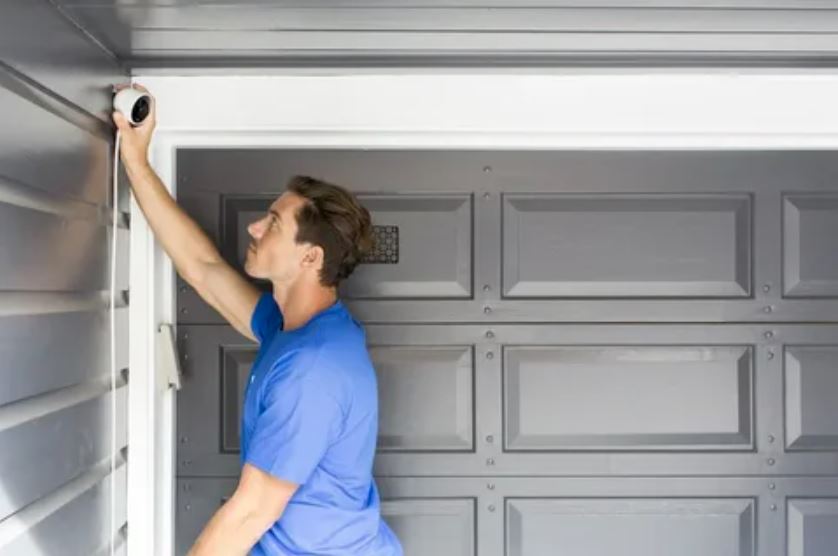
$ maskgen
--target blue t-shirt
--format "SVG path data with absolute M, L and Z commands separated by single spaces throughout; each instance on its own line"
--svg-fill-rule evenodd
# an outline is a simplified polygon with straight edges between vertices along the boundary
M 302 327 L 289 331 L 282 331 L 283 318 L 273 296 L 267 293 L 261 296 L 252 317 L 251 327 L 260 344 L 245 392 L 241 436 L 241 463 L 248 463 L 274 476 L 300 485 L 281 517 L 253 547 L 251 554 L 261 556 L 316 554 L 331 555 L 402 556 L 402 548 L 397 538 L 380 516 L 380 498 L 372 473 L 378 426 L 378 405 L 376 375 L 366 347 L 365 333 L 340 300 L 314 316 Z

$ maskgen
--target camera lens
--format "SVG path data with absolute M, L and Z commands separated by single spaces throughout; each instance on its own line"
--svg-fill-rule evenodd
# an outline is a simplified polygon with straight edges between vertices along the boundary
M 132 120 L 137 123 L 141 122 L 149 115 L 150 109 L 150 99 L 146 96 L 141 96 L 135 103 L 132 110 Z

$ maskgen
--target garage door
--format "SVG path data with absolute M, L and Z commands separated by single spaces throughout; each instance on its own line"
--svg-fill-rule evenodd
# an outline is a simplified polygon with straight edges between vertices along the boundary
M 181 203 L 217 241 L 227 259 L 239 267 L 247 245 L 246 224 L 264 212 L 292 174 L 309 174 L 348 186 L 372 212 L 379 246 L 341 290 L 352 312 L 365 323 L 379 382 L 381 419 L 375 473 L 383 496 L 383 515 L 403 541 L 407 555 L 479 556 L 650 556 L 835 556 L 838 534 L 838 155 L 812 152 L 564 152 L 294 150 L 179 150 L 176 185 Z M 178 398 L 177 533 L 179 553 L 184 553 L 211 515 L 234 488 L 239 471 L 239 420 L 243 388 L 255 350 L 180 281 L 177 299 L 180 343 L 187 377 Z

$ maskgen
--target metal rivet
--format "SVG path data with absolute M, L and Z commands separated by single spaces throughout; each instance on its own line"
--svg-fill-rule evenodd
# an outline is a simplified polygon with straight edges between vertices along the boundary
M 775 460 L 773 458 L 769 458 L 767 461 L 767 463 L 769 466 L 773 466 L 775 464 Z
M 185 286 L 181 286 L 179 290 L 181 293 L 185 293 L 187 291 L 187 287 Z
M 766 284 L 762 286 L 762 290 L 765 292 L 769 292 L 771 288 L 772 287 L 768 284 Z
M 486 332 L 485 337 L 491 339 L 492 337 L 493 339 L 495 335 L 493 331 L 490 330 Z
M 770 506 L 770 510 L 772 511 L 776 511 L 777 507 L 776 504 L 771 504 Z
M 774 335 L 775 334 L 771 331 L 765 331 L 764 333 L 764 337 L 767 339 L 769 339 L 773 337 Z
M 770 360 L 772 360 L 775 356 L 774 352 L 773 351 L 769 351 L 767 354 L 767 358 Z
M 488 482 L 487 487 L 489 490 L 493 490 L 495 489 L 495 485 L 493 483 L 489 483 Z
M 768 487 L 770 491 L 771 490 L 775 490 L 776 486 L 774 483 L 769 483 Z
M 493 458 L 488 458 L 486 461 L 486 465 L 492 466 L 495 463 Z
M 187 312 L 188 312 L 186 308 L 181 308 L 180 313 L 183 314 L 187 314 Z
M 775 440 L 775 436 L 770 434 L 767 437 L 769 443 L 773 443 Z
M 183 435 L 180 439 L 181 444 L 186 444 L 188 441 L 188 437 L 184 436 Z
M 484 284 L 482 289 L 483 289 L 484 292 L 487 292 L 491 290 L 491 286 L 488 284 Z
M 491 351 L 486 353 L 486 358 L 489 359 L 493 359 L 494 355 L 495 354 Z
M 488 173 L 492 171 L 492 168 L 490 166 L 486 166 L 484 167 L 483 168 L 483 172 Z
M 485 192 L 483 195 L 484 200 L 485 199 L 489 199 L 490 198 L 490 194 L 489 192 Z
M 772 306 L 767 306 L 763 308 L 763 312 L 766 313 L 771 313 L 773 309 Z
M 496 508 L 495 507 L 494 505 L 490 505 L 489 504 L 488 509 L 490 512 L 494 512 Z
M 191 509 L 191 505 L 190 504 L 186 504 L 185 506 L 185 510 L 188 511 L 192 510 Z
M 493 440 L 493 435 L 487 435 L 486 438 L 486 442 L 488 443 L 492 443 L 494 439 Z
M 189 338 L 189 337 L 188 333 L 184 333 L 183 335 L 183 339 L 185 340 Z
M 191 465 L 191 460 L 184 460 L 180 463 L 182 463 L 182 466 L 187 466 Z
M 483 308 L 484 314 L 489 314 L 492 312 L 492 308 L 488 306 L 487 306 Z

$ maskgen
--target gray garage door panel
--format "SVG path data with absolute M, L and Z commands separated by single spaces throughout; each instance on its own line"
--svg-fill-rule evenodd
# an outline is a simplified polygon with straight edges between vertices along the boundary
M 359 198 L 369 211 L 376 226 L 394 226 L 398 228 L 398 240 L 394 254 L 397 264 L 363 264 L 345 283 L 341 294 L 346 298 L 403 298 L 420 297 L 443 298 L 467 298 L 471 296 L 471 248 L 472 212 L 470 195 L 423 195 L 377 196 L 363 195 Z M 225 195 L 222 200 L 223 227 L 221 233 L 222 250 L 228 259 L 242 265 L 250 240 L 247 230 L 248 224 L 264 216 L 277 195 L 257 197 Z M 432 251 L 425 248 L 430 244 L 437 246 Z
M 835 395 L 825 396 L 824 392 L 838 393 L 838 346 L 786 346 L 784 362 L 785 390 L 786 441 L 788 449 L 818 449 L 838 451 L 838 406 Z
M 388 523 L 401 542 L 407 556 L 430 554 L 442 556 L 472 556 L 476 554 L 476 511 L 474 499 L 454 498 L 431 498 L 427 499 L 413 498 L 383 501 L 381 507 L 382 518 Z
M 457 497 L 444 496 L 432 487 L 431 492 L 414 494 L 408 497 L 399 497 L 391 500 L 381 499 L 381 516 L 395 532 L 403 544 L 406 556 L 436 555 L 441 556 L 472 556 L 476 554 L 476 505 L 474 497 L 463 496 Z M 185 555 L 190 547 L 212 515 L 235 490 L 237 482 L 234 478 L 182 478 L 177 481 L 178 501 L 176 511 L 176 529 L 178 533 L 176 554 Z
M 474 452 L 475 411 L 475 366 L 473 341 L 460 331 L 452 331 L 445 327 L 434 327 L 427 339 L 413 342 L 406 335 L 402 339 L 405 343 L 381 343 L 370 337 L 370 352 L 378 377 L 379 391 L 386 392 L 380 399 L 379 449 L 381 453 L 431 455 L 440 461 L 442 453 L 460 453 L 474 464 Z M 184 359 L 185 387 L 179 396 L 178 423 L 180 442 L 178 468 L 181 474 L 198 475 L 238 472 L 239 467 L 239 427 L 244 388 L 257 348 L 228 327 L 216 326 L 180 326 L 179 336 Z M 193 411 L 198 403 L 203 408 L 201 412 Z
M 361 265 L 346 282 L 341 294 L 348 298 L 397 298 L 401 297 L 468 298 L 472 292 L 472 203 L 470 195 L 414 195 L 380 196 L 360 195 L 359 199 L 369 211 L 376 226 L 396 226 L 399 230 L 397 247 L 398 265 L 376 264 Z M 427 249 L 432 244 L 435 249 Z
M 506 446 L 508 450 L 655 450 L 747 449 L 752 449 L 752 371 L 753 355 L 750 347 L 618 347 L 608 346 L 585 348 L 565 346 L 550 348 L 526 347 L 506 349 L 504 353 L 504 408 Z
M 546 556 L 555 554 L 556 549 L 587 556 L 667 556 L 676 554 L 680 556 L 754 556 L 754 501 L 747 499 L 680 499 L 676 498 L 652 500 L 638 499 L 553 499 L 531 500 L 510 498 L 506 500 L 507 532 L 507 555 L 512 556 Z
M 364 322 L 831 322 L 838 310 L 836 254 L 817 238 L 835 236 L 834 187 L 838 174 L 834 152 L 564 152 L 280 150 L 184 150 L 178 152 L 178 188 L 180 200 L 226 251 L 230 261 L 239 264 L 246 213 L 232 227 L 223 221 L 224 203 L 277 196 L 291 175 L 304 172 L 345 185 L 373 206 L 382 219 L 380 224 L 399 226 L 399 264 L 362 264 L 344 293 L 357 317 Z M 181 282 L 178 304 L 181 323 L 222 323 L 220 317 Z M 474 199 L 454 211 L 416 209 L 418 199 Z M 434 245 L 416 256 L 415 245 Z M 436 229 L 447 230 L 441 241 Z
M 786 556 L 786 500 L 815 499 L 821 506 L 836 499 L 838 480 L 834 478 L 661 477 L 653 478 L 580 477 L 550 478 L 517 477 L 513 478 L 463 478 L 429 477 L 425 478 L 378 478 L 378 483 L 384 500 L 436 495 L 439 491 L 450 497 L 476 496 L 478 554 L 492 556 L 556 554 L 588 555 L 641 554 L 679 555 L 756 554 L 763 556 Z M 823 531 L 800 531 L 810 545 L 828 540 Z M 521 516 L 528 528 L 522 540 L 516 533 L 521 531 Z M 554 542 L 558 532 L 566 533 L 565 543 Z M 834 507 L 824 506 L 823 512 L 830 520 Z M 659 541 L 657 547 L 645 543 Z M 649 536 L 638 535 L 645 530 Z
M 238 345 L 224 346 L 220 347 L 220 361 L 221 383 L 220 387 L 221 393 L 220 407 L 221 419 L 221 452 L 238 454 L 240 450 L 240 433 L 242 404 L 251 367 L 256 355 L 256 345 L 244 347 Z M 208 369 L 197 372 L 213 372 Z
M 788 297 L 838 297 L 838 251 L 835 247 L 834 238 L 838 238 L 838 195 L 790 195 L 783 198 L 784 238 L 783 246 L 784 264 L 784 291 Z
M 372 345 L 369 350 L 377 373 L 379 390 L 388 394 L 379 398 L 379 432 L 378 447 L 380 451 L 406 452 L 411 451 L 472 451 L 474 446 L 474 356 L 472 346 L 392 346 Z M 433 411 L 429 411 L 429 400 L 433 400 Z
M 838 236 L 836 193 L 838 155 L 823 152 L 559 152 L 300 150 L 183 150 L 178 153 L 178 196 L 233 264 L 240 264 L 247 241 L 246 224 L 261 214 L 293 174 L 308 174 L 347 186 L 372 210 L 373 224 L 390 239 L 380 257 L 360 265 L 342 293 L 354 315 L 364 323 L 379 382 L 380 432 L 374 470 L 384 501 L 383 510 L 411 554 L 535 555 L 560 553 L 773 556 L 817 552 L 833 526 L 838 488 L 838 420 L 834 407 L 838 353 L 838 260 L 826 237 Z M 238 437 L 242 391 L 256 347 L 234 332 L 181 281 L 177 302 L 186 380 L 178 396 L 178 542 L 183 551 L 234 484 L 239 472 Z M 788 499 L 819 503 L 796 511 L 812 526 L 792 523 L 787 512 Z
M 508 297 L 746 297 L 750 294 L 751 237 L 751 200 L 749 196 L 651 195 L 505 195 L 503 203 L 504 295 Z
M 831 417 L 834 405 L 822 393 L 833 388 L 828 354 L 838 346 L 838 327 L 781 325 L 769 329 L 751 325 L 499 325 L 489 328 L 472 325 L 367 325 L 367 337 L 379 376 L 381 438 L 375 471 L 380 475 L 607 474 L 766 474 L 811 472 L 830 473 L 838 468 L 838 449 L 828 443 L 816 450 L 784 450 L 787 424 L 804 415 L 815 415 L 806 433 L 821 441 L 835 436 L 838 422 Z M 186 376 L 178 407 L 179 445 L 178 471 L 183 476 L 215 475 L 238 472 L 238 424 L 243 385 L 256 347 L 226 326 L 180 326 Z M 782 357 L 785 343 L 794 347 L 789 353 L 806 354 L 799 382 L 810 392 L 797 406 L 787 401 L 789 357 Z M 428 398 L 440 403 L 420 403 Z
M 796 499 L 788 499 L 787 512 L 788 556 L 830 556 L 834 554 L 838 543 L 838 498 L 826 498 Z

